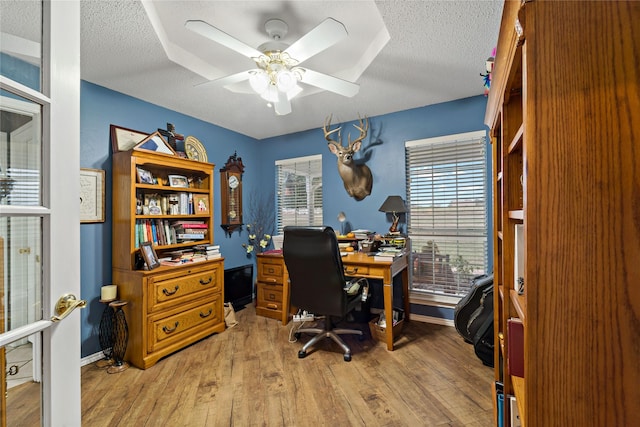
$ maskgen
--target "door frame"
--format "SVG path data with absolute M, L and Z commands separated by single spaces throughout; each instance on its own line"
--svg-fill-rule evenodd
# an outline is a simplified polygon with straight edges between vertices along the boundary
M 40 93 L 0 75 L 0 88 L 42 105 L 42 206 L 25 207 L 1 205 L 0 212 L 3 216 L 29 216 L 42 218 L 42 294 L 43 319 L 0 335 L 0 343 L 6 343 L 42 331 L 43 342 L 42 425 L 81 426 L 80 347 L 80 314 L 74 312 L 59 323 L 50 322 L 58 297 L 70 292 L 80 298 L 80 130 L 80 0 L 64 1 L 43 0 L 42 5 L 42 87 Z

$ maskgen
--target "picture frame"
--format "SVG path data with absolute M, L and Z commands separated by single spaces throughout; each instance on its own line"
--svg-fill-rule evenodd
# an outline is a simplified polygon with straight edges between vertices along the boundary
M 111 124 L 110 127 L 110 132 L 112 148 L 113 152 L 115 153 L 123 151 L 128 151 L 132 149 L 140 142 L 149 136 L 150 134 L 118 126 Z
M 153 175 L 151 172 L 138 166 L 136 169 L 137 174 L 138 182 L 142 184 L 153 184 L 155 183 Z
M 144 206 L 148 208 L 148 215 L 162 215 L 163 213 L 161 207 L 161 197 L 157 194 L 144 194 Z
M 177 156 L 176 152 L 169 144 L 160 133 L 156 131 L 149 135 L 133 147 L 134 150 L 143 151 L 147 151 L 166 154 L 168 155 Z
M 105 171 L 100 169 L 80 168 L 80 217 L 81 223 L 96 223 L 105 222 Z
M 140 246 L 140 252 L 149 270 L 155 269 L 160 266 L 160 262 L 151 242 L 143 242 Z
M 210 210 L 209 209 L 209 199 L 208 195 L 194 195 L 193 200 L 194 210 L 195 214 L 209 214 Z
M 190 186 L 189 185 L 187 177 L 180 175 L 168 175 L 169 186 L 171 187 L 182 188 L 187 188 Z

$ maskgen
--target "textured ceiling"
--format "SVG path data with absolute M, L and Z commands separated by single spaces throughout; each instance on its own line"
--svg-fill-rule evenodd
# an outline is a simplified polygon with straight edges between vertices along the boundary
M 259 139 L 321 127 L 325 117 L 333 113 L 334 123 L 355 120 L 359 115 L 373 116 L 483 94 L 483 81 L 479 73 L 484 72 L 485 62 L 497 40 L 503 2 L 490 0 L 456 1 L 221 1 L 160 1 L 144 5 L 139 0 L 81 1 L 81 75 L 82 79 Z M 292 114 L 277 116 L 258 95 L 244 93 L 235 93 L 223 87 L 194 86 L 210 79 L 254 68 L 252 61 L 233 51 L 191 34 L 182 34 L 185 19 L 202 19 L 253 47 L 268 40 L 263 23 L 270 18 L 284 19 L 290 27 L 284 42 L 292 43 L 330 16 L 343 23 L 349 33 L 349 39 L 330 48 L 308 61 L 305 65 L 317 71 L 355 81 L 360 85 L 359 93 L 351 98 L 307 87 L 304 95 L 292 99 Z M 372 43 L 372 38 L 388 32 L 390 39 L 385 43 Z M 156 13 L 155 22 L 146 14 L 150 10 Z M 175 55 L 172 61 L 166 52 Z

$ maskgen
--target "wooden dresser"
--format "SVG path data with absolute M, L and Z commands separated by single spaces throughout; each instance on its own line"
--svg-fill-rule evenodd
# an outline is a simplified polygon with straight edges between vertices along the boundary
M 125 359 L 138 368 L 146 369 L 154 365 L 159 359 L 209 335 L 225 330 L 223 306 L 224 269 L 222 259 L 174 267 L 161 267 L 152 271 L 113 270 L 113 281 L 118 284 L 119 298 L 129 303 L 125 306 L 129 331 L 129 339 Z
M 280 255 L 257 254 L 257 275 L 256 290 L 257 294 L 256 303 L 256 313 L 259 315 L 280 320 L 285 326 L 289 321 L 289 311 L 287 307 L 289 299 L 288 273 L 284 262 L 284 258 Z

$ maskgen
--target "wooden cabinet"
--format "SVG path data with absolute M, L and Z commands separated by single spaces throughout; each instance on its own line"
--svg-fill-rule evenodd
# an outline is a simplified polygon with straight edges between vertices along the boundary
M 159 359 L 213 333 L 224 331 L 223 296 L 224 266 L 222 258 L 193 262 L 175 266 L 161 266 L 152 270 L 144 269 L 140 259 L 139 248 L 142 242 L 151 241 L 157 254 L 161 259 L 177 251 L 190 249 L 197 245 L 213 244 L 213 164 L 194 161 L 160 153 L 133 150 L 113 154 L 113 283 L 118 285 L 118 297 L 128 303 L 124 308 L 129 330 L 129 337 L 125 359 L 142 370 L 154 365 Z M 189 222 L 197 224 L 197 234 L 183 237 L 184 224 Z M 170 177 L 175 177 L 187 187 L 172 187 Z M 201 201 L 199 210 L 193 200 Z M 146 179 L 140 179 L 141 172 Z
M 289 294 L 288 273 L 282 255 L 274 256 L 266 254 L 257 254 L 257 275 L 256 290 L 257 294 L 256 303 L 256 313 L 259 315 L 280 320 L 285 326 L 289 321 Z
M 640 226 L 639 217 L 640 117 L 640 35 L 636 24 L 640 19 L 640 3 L 634 1 L 588 2 L 505 1 L 485 122 L 490 127 L 493 150 L 494 215 L 495 380 L 503 382 L 505 394 L 515 395 L 523 426 L 591 425 L 633 425 L 640 417 L 640 352 L 638 348 L 640 309 Z M 514 317 L 523 322 L 523 344 L 516 348 L 517 339 L 510 343 L 507 324 Z M 508 358 L 522 352 L 524 376 L 514 376 L 514 366 Z M 509 404 L 504 404 L 504 420 L 509 420 Z M 525 280 L 522 292 L 518 292 L 518 278 Z

